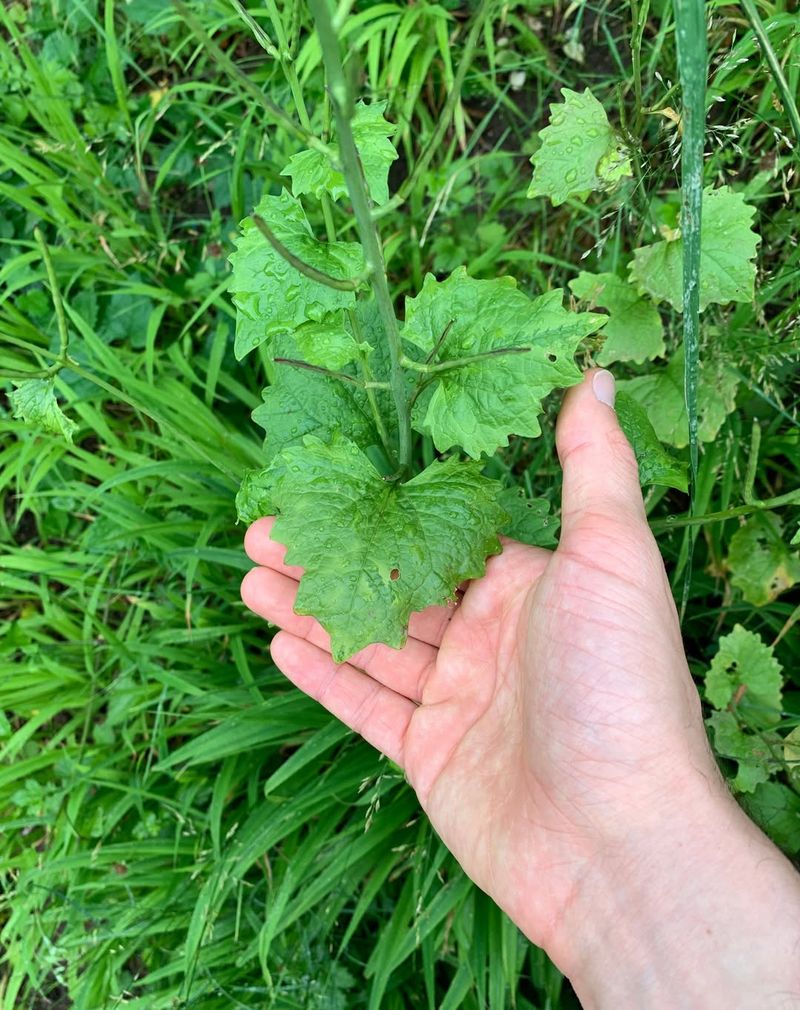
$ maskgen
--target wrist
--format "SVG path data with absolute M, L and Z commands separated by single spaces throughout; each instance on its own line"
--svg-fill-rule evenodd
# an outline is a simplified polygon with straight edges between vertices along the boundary
M 793 866 L 748 819 L 725 789 L 702 781 L 680 795 L 681 807 L 669 823 L 640 827 L 608 843 L 605 853 L 598 855 L 577 886 L 549 953 L 571 980 L 585 1010 L 636 1006 L 637 1010 L 666 1010 L 724 1005 L 731 1010 L 786 1010 L 800 1007 L 800 880 Z

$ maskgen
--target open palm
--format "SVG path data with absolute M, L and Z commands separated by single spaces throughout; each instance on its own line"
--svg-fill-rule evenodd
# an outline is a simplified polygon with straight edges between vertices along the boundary
M 241 593 L 249 608 L 282 627 L 271 644 L 274 662 L 297 685 L 403 767 L 433 825 L 469 875 L 523 927 L 530 938 L 559 957 L 561 915 L 578 883 L 601 852 L 650 809 L 654 788 L 679 798 L 683 782 L 700 768 L 713 772 L 696 696 L 686 665 L 675 610 L 660 555 L 646 524 L 634 459 L 610 409 L 593 397 L 588 382 L 570 392 L 559 420 L 558 445 L 564 471 L 563 534 L 555 553 L 507 541 L 502 554 L 489 560 L 485 577 L 470 584 L 457 605 L 431 608 L 411 618 L 409 639 L 402 651 L 375 644 L 338 667 L 328 652 L 328 636 L 314 619 L 296 615 L 292 608 L 301 569 L 283 564 L 284 548 L 269 537 L 273 519 L 261 519 L 247 531 L 246 550 L 258 567 L 246 576 Z M 597 425 L 605 432 L 604 457 L 597 457 Z M 591 442 L 581 437 L 587 424 L 595 428 Z

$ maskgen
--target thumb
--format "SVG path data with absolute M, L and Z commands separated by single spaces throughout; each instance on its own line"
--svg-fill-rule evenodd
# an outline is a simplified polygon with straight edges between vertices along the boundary
M 556 432 L 556 445 L 563 472 L 562 513 L 562 538 L 571 539 L 580 530 L 598 532 L 597 524 L 628 528 L 632 533 L 647 526 L 636 461 L 632 448 L 620 426 L 613 406 L 615 397 L 615 382 L 610 372 L 593 368 L 585 374 L 582 383 L 568 390 L 559 415 Z

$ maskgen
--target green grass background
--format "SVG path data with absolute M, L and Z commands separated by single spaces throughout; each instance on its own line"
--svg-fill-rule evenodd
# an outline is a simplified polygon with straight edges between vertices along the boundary
M 0 7 L 0 369 L 47 368 L 57 353 L 59 334 L 33 227 L 45 232 L 65 302 L 75 367 L 59 373 L 55 390 L 77 429 L 73 445 L 14 420 L 0 386 L 0 1008 L 33 1010 L 326 1008 L 567 1010 L 577 1006 L 567 982 L 466 879 L 434 835 L 398 771 L 286 683 L 268 659 L 269 630 L 239 604 L 238 581 L 248 566 L 232 501 L 242 472 L 261 462 L 261 432 L 249 418 L 273 367 L 263 354 L 235 362 L 227 261 L 237 225 L 264 192 L 280 187 L 279 171 L 300 144 L 279 127 L 260 94 L 293 117 L 298 90 L 319 130 L 324 80 L 304 4 L 281 0 L 248 9 L 267 33 L 277 16 L 297 57 L 290 63 L 266 54 L 234 6 L 219 0 L 192 3 L 192 25 L 161 0 L 30 0 Z M 445 134 L 405 197 L 380 223 L 395 294 L 417 291 L 426 270 L 443 274 L 464 263 L 477 278 L 512 273 L 531 294 L 564 284 L 581 269 L 616 270 L 665 218 L 664 196 L 678 187 L 679 134 L 665 110 L 679 109 L 673 11 L 666 2 L 560 4 L 530 0 L 482 10 L 476 47 Z M 762 498 L 797 488 L 800 465 L 797 365 L 800 268 L 796 118 L 800 47 L 794 3 L 707 4 L 710 69 L 704 181 L 733 184 L 757 207 L 762 244 L 755 301 L 704 313 L 699 336 L 699 358 L 733 366 L 742 378 L 735 410 L 701 455 L 694 507 L 700 516 L 741 505 L 754 421 L 761 433 L 754 488 Z M 461 63 L 472 3 L 376 3 L 352 2 L 341 32 L 365 99 L 388 99 L 387 117 L 399 124 L 393 192 L 423 158 Z M 689 534 L 662 521 L 689 508 L 686 496 L 659 488 L 646 498 L 679 598 L 685 595 L 684 632 L 692 670 L 702 676 L 721 636 L 740 622 L 773 644 L 786 673 L 784 730 L 800 723 L 800 596 L 793 590 L 756 609 L 731 584 L 726 552 L 739 519 L 700 524 L 689 567 Z M 593 89 L 633 146 L 637 173 L 629 190 L 560 206 L 525 198 L 536 137 L 561 86 Z M 539 441 L 516 440 L 492 462 L 494 473 L 558 503 L 559 475 L 550 422 Z M 800 804 L 791 767 L 775 769 L 782 802 L 752 808 L 787 851 L 800 851 Z M 670 349 L 681 341 L 680 316 L 664 314 Z M 780 512 L 789 536 L 796 530 L 797 508 Z M 353 229 L 345 211 L 336 212 L 340 235 Z

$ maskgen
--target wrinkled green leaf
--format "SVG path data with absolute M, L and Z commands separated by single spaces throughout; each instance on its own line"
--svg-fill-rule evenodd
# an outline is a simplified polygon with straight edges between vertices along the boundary
M 510 520 L 501 528 L 500 532 L 517 541 L 531 546 L 550 547 L 557 544 L 556 536 L 560 523 L 556 517 L 550 515 L 550 503 L 545 499 L 529 499 L 522 487 L 505 488 L 498 497 L 499 505 L 509 514 Z
M 334 289 L 302 274 L 278 254 L 257 228 L 250 217 L 242 222 L 235 252 L 230 257 L 232 272 L 229 288 L 237 313 L 235 355 L 239 360 L 255 348 L 282 333 L 291 332 L 306 322 L 323 320 L 328 313 L 355 305 L 355 292 Z M 276 236 L 290 252 L 307 264 L 339 280 L 350 279 L 363 273 L 364 262 L 360 244 L 352 242 L 321 243 L 314 238 L 300 202 L 284 190 L 280 196 L 264 196 L 254 211 L 262 217 Z
M 708 188 L 704 191 L 701 230 L 700 285 L 700 311 L 712 303 L 747 302 L 753 298 L 755 277 L 755 257 L 760 236 L 751 229 L 755 208 L 745 203 L 743 195 L 723 186 L 717 189 Z M 679 236 L 669 241 L 663 241 L 634 250 L 634 257 L 630 264 L 630 279 L 657 301 L 664 300 L 682 312 L 683 260 L 683 242 Z
M 746 812 L 774 841 L 780 847 L 790 855 L 796 855 L 800 850 L 800 796 L 782 783 L 768 782 L 759 785 L 752 795 L 741 796 L 741 802 Z
M 679 448 L 688 446 L 688 424 L 684 394 L 684 350 L 681 345 L 664 368 L 654 370 L 646 375 L 618 383 L 618 388 L 627 393 L 643 407 L 660 441 Z M 715 438 L 727 415 L 734 410 L 739 379 L 735 371 L 723 363 L 703 360 L 700 365 L 698 387 L 698 432 L 701 443 Z
M 582 94 L 562 87 L 563 104 L 551 103 L 549 123 L 539 134 L 541 145 L 531 159 L 534 169 L 533 177 L 528 191 L 528 197 L 548 196 L 554 206 L 562 204 L 571 196 L 586 197 L 590 191 L 612 189 L 623 177 L 632 175 L 631 165 L 623 139 L 610 125 L 604 108 L 587 87 Z
M 335 431 L 345 432 L 362 450 L 379 441 L 365 395 L 355 386 L 324 375 L 283 363 L 275 365 L 275 383 L 262 391 L 263 402 L 252 413 L 253 420 L 266 431 L 264 444 L 265 462 L 269 463 L 286 447 L 302 444 L 304 436 L 311 435 L 328 442 Z M 291 341 L 284 339 L 276 346 L 289 357 L 293 357 Z
M 70 444 L 78 425 L 64 414 L 58 405 L 55 394 L 53 379 L 29 379 L 21 382 L 7 395 L 15 417 L 35 426 L 45 432 L 62 435 Z
M 738 529 L 731 539 L 727 561 L 731 574 L 731 583 L 740 590 L 747 601 L 755 606 L 763 606 L 800 581 L 800 554 L 791 551 L 782 539 L 782 525 L 776 514 L 764 512 L 753 515 Z
M 726 711 L 716 711 L 705 721 L 712 731 L 714 751 L 720 756 L 737 762 L 737 772 L 731 783 L 736 792 L 751 793 L 759 783 L 766 782 L 772 773 L 780 768 L 780 764 L 775 755 L 780 753 L 780 739 L 776 733 L 763 734 L 755 733 L 740 725 L 733 713 Z
M 597 363 L 605 366 L 617 361 L 633 361 L 639 363 L 664 355 L 663 327 L 658 310 L 652 302 L 641 297 L 635 288 L 612 273 L 591 274 L 582 271 L 578 277 L 569 282 L 569 286 L 575 296 L 588 303 L 590 310 L 597 306 L 607 309 L 609 313 L 609 320 L 602 332 L 604 339 L 603 346 L 597 356 Z
M 366 342 L 358 343 L 349 329 L 344 312 L 330 314 L 320 321 L 307 323 L 295 330 L 293 337 L 302 359 L 312 364 L 339 371 L 346 365 L 357 360 L 361 353 L 369 353 L 373 348 Z
M 486 556 L 501 550 L 496 533 L 506 515 L 497 503 L 497 484 L 480 475 L 480 464 L 464 464 L 454 458 L 434 463 L 408 483 L 385 482 L 355 443 L 337 433 L 328 445 L 312 437 L 280 454 L 282 468 L 271 493 L 280 513 L 271 536 L 287 546 L 286 562 L 305 567 L 295 605 L 296 613 L 314 615 L 331 635 L 333 658 L 339 663 L 369 644 L 381 641 L 398 649 L 405 643 L 409 614 L 446 601 L 461 581 L 483 575 Z
M 236 496 L 235 503 L 238 520 L 249 524 L 260 518 L 271 514 L 275 511 L 271 498 L 272 475 L 268 467 L 261 469 L 251 469 L 246 472 Z
M 389 168 L 398 155 L 390 139 L 396 131 L 395 125 L 387 121 L 382 114 L 388 104 L 384 101 L 368 104 L 358 102 L 352 124 L 353 136 L 363 168 L 369 194 L 374 203 L 380 205 L 385 204 L 389 200 L 388 181 Z M 322 153 L 314 150 L 305 150 L 293 156 L 281 173 L 292 178 L 292 191 L 296 197 L 309 192 L 319 198 L 326 192 L 335 200 L 347 194 L 347 187 L 339 165 Z M 334 143 L 331 147 L 338 160 L 338 151 Z
M 442 283 L 429 274 L 419 295 L 406 300 L 406 321 L 402 336 L 426 353 L 432 352 L 445 328 L 450 327 L 435 360 L 441 363 L 501 349 L 527 347 L 529 352 L 491 356 L 461 367 L 437 373 L 428 395 L 419 399 L 412 418 L 417 429 L 430 434 L 439 452 L 459 444 L 473 459 L 508 444 L 509 434 L 536 436 L 541 432 L 538 417 L 542 410 L 541 400 L 555 388 L 571 386 L 581 381 L 581 373 L 573 359 L 579 341 L 605 323 L 605 316 L 565 311 L 560 289 L 532 299 L 517 289 L 514 279 L 474 280 L 461 267 Z
M 738 714 L 749 726 L 767 728 L 780 720 L 783 681 L 781 664 L 775 659 L 773 648 L 765 644 L 760 636 L 737 624 L 732 632 L 720 638 L 718 650 L 705 677 L 705 691 L 707 700 L 718 709 L 724 709 L 733 704 Z
M 661 444 L 643 407 L 627 393 L 620 391 L 616 397 L 615 405 L 619 423 L 634 450 L 638 464 L 640 481 L 642 485 L 652 484 L 676 488 L 686 493 L 688 486 L 688 468 L 686 463 L 677 459 Z

